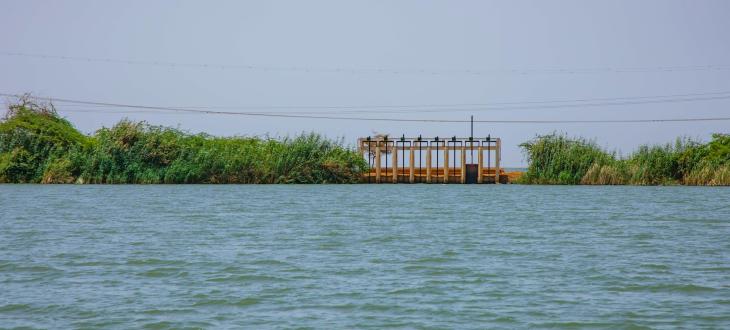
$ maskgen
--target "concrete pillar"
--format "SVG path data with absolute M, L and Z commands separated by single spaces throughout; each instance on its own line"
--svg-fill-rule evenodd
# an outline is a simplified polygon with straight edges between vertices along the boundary
M 398 149 L 395 143 L 393 144 L 392 159 L 392 164 L 393 162 L 392 171 L 392 183 L 397 183 L 398 179 Z
M 444 173 L 443 179 L 443 183 L 448 183 L 449 181 L 449 151 L 447 147 L 444 147 L 444 165 L 444 169 L 443 173 Z
M 460 180 L 462 184 L 466 183 L 466 149 L 467 148 L 463 147 L 461 149 L 461 173 Z
M 380 184 L 381 180 L 381 157 L 380 142 L 376 142 L 378 143 L 375 143 L 376 147 L 375 154 L 375 164 L 376 178 L 375 182 Z
M 500 173 L 501 143 L 501 139 L 497 138 L 496 142 L 495 159 L 495 183 L 499 184 L 500 182 Z
M 484 162 L 483 151 L 484 151 L 482 146 L 478 146 L 478 178 L 477 182 L 481 184 L 482 182 L 483 184 L 483 176 Z
M 410 184 L 415 182 L 415 177 L 414 173 L 415 167 L 414 160 L 415 158 L 414 153 L 415 149 L 413 145 L 410 146 L 409 161 L 409 180 Z
M 431 183 L 432 170 L 431 169 L 431 161 L 432 155 L 431 145 L 426 148 L 427 153 L 426 158 L 426 181 L 427 183 Z

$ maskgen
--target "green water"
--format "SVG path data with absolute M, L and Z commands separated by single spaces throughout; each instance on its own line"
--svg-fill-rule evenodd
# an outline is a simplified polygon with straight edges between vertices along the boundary
M 76 186 L 0 185 L 0 328 L 258 328 L 644 328 L 730 328 L 730 189 L 693 187 L 610 187 L 475 185 L 165 186 Z

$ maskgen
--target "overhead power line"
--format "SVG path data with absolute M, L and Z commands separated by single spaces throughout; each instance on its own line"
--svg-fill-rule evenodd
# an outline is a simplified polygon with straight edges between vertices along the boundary
M 474 104 L 438 104 L 406 105 L 351 105 L 329 106 L 296 105 L 280 106 L 163 106 L 167 108 L 197 110 L 201 109 L 208 110 L 221 109 L 272 114 L 350 114 L 404 114 L 450 112 L 476 112 L 502 110 L 527 110 L 596 107 L 609 106 L 635 105 L 664 103 L 676 103 L 730 99 L 730 90 L 721 92 L 691 93 L 680 94 L 647 96 L 590 98 L 537 101 L 509 102 L 501 102 Z M 107 104 L 94 104 L 78 103 L 73 100 L 59 99 L 53 99 L 54 102 L 74 104 L 78 106 L 84 106 L 113 108 L 118 106 Z M 317 109 L 330 111 L 270 111 L 273 109 Z M 5 96 L 13 96 L 9 94 Z
M 338 67 L 286 66 L 273 66 L 246 64 L 189 63 L 149 60 L 138 60 L 111 58 L 88 57 L 16 52 L 0 52 L 0 56 L 59 60 L 83 62 L 93 62 L 132 65 L 144 65 L 175 68 L 193 68 L 227 70 L 231 69 L 238 70 L 273 71 L 313 73 L 343 73 L 366 74 L 405 74 L 428 75 L 517 75 L 540 74 L 556 74 L 560 75 L 577 74 L 618 73 L 653 73 L 699 71 L 730 71 L 730 65 L 721 64 L 703 65 L 660 66 L 642 67 L 608 67 L 586 68 L 548 68 L 536 69 L 532 68 L 514 69 L 434 69 L 412 68 L 360 68 Z
M 501 102 L 476 103 L 436 104 L 385 105 L 380 104 L 370 105 L 275 105 L 271 106 L 261 105 L 217 106 L 185 106 L 177 105 L 168 107 L 192 109 L 217 109 L 240 110 L 267 110 L 290 109 L 307 109 L 328 110 L 357 109 L 353 111 L 337 111 L 337 113 L 350 112 L 354 113 L 363 111 L 372 112 L 372 109 L 413 109 L 421 111 L 431 109 L 438 111 L 446 111 L 459 110 L 468 111 L 484 109 L 513 109 L 513 107 L 498 107 L 502 105 L 511 106 L 521 106 L 530 105 L 530 109 L 542 106 L 546 104 L 559 104 L 554 107 L 570 107 L 569 103 L 576 103 L 580 106 L 586 106 L 586 103 L 601 105 L 615 105 L 611 102 L 635 102 L 664 103 L 723 99 L 730 98 L 730 91 L 721 91 L 717 92 L 693 93 L 663 95 L 618 97 L 540 100 Z M 388 110 L 382 113 L 393 113 Z M 61 100 L 55 99 L 54 101 L 64 102 Z M 606 103 L 595 103 L 597 102 L 608 102 Z M 616 103 L 622 105 L 625 103 Z
M 722 93 L 700 93 L 691 98 L 691 94 L 677 95 L 678 97 L 667 96 L 615 98 L 604 98 L 556 101 L 510 102 L 463 105 L 454 104 L 452 108 L 446 105 L 398 106 L 326 106 L 322 107 L 308 106 L 278 107 L 207 107 L 203 106 L 195 107 L 177 107 L 175 108 L 198 109 L 262 110 L 286 108 L 291 109 L 328 109 L 332 110 L 343 109 L 358 109 L 356 110 L 322 111 L 314 112 L 283 112 L 265 111 L 269 113 L 300 114 L 304 113 L 313 114 L 329 114 L 338 113 L 361 114 L 365 113 L 394 114 L 454 112 L 477 112 L 501 110 L 521 110 L 554 109 L 614 106 L 671 103 L 679 103 L 730 99 L 730 92 Z M 391 109 L 389 110 L 377 110 L 379 109 Z M 497 106 L 503 104 L 508 106 Z
M 431 119 L 378 118 L 368 117 L 303 115 L 250 112 L 235 112 L 229 111 L 207 110 L 166 107 L 113 103 L 42 97 L 34 97 L 30 97 L 37 100 L 54 101 L 61 100 L 65 102 L 80 104 L 99 105 L 123 108 L 178 112 L 209 114 L 234 115 L 261 117 L 312 119 L 333 120 L 360 121 L 412 122 L 433 123 L 462 123 L 471 122 L 467 120 Z M 730 117 L 704 117 L 702 118 L 674 118 L 652 119 L 630 119 L 608 120 L 476 120 L 473 122 L 486 123 L 502 123 L 509 124 L 532 123 L 536 124 L 547 123 L 649 123 L 672 122 L 691 122 L 714 121 L 730 121 Z M 1 96 L 14 97 L 21 97 L 19 95 L 4 93 L 0 93 Z

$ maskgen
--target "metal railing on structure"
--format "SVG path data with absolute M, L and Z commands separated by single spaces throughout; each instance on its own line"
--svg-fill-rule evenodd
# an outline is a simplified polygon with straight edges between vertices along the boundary
M 500 167 L 501 153 L 501 139 L 489 136 L 484 138 L 460 137 L 442 138 L 438 137 L 430 138 L 425 138 L 421 136 L 410 138 L 404 136 L 394 139 L 384 136 L 358 138 L 358 148 L 361 154 L 366 158 L 370 169 L 363 177 L 363 181 L 369 183 L 503 183 L 507 178 Z

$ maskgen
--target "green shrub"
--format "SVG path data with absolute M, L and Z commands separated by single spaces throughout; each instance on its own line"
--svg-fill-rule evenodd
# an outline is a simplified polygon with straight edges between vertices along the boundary
M 610 154 L 600 149 L 594 142 L 579 138 L 569 138 L 564 135 L 553 134 L 538 137 L 521 145 L 529 163 L 527 171 L 521 178 L 520 183 L 537 184 L 588 184 L 611 185 L 623 184 L 646 185 L 666 185 L 679 184 L 702 185 L 730 185 L 730 135 L 714 134 L 711 142 L 704 144 L 688 139 L 679 139 L 673 144 L 654 146 L 643 145 L 626 159 L 617 159 L 614 154 Z
M 70 159 L 63 158 L 52 161 L 46 168 L 43 174 L 42 178 L 41 183 L 64 183 L 66 184 L 75 182 L 74 172 L 74 167 Z
M 0 122 L 0 182 L 87 183 L 356 183 L 368 165 L 356 152 L 343 146 L 342 141 L 334 141 L 315 134 L 302 134 L 293 138 L 280 139 L 240 137 L 219 138 L 203 134 L 192 135 L 176 129 L 123 120 L 110 128 L 102 128 L 92 136 L 83 136 L 69 122 L 59 117 L 52 107 L 27 103 L 11 106 L 4 121 Z
M 578 184 L 594 164 L 604 165 L 612 161 L 612 156 L 600 149 L 593 141 L 577 138 L 570 138 L 565 135 L 553 134 L 541 136 L 520 145 L 524 151 L 529 163 L 528 169 L 522 177 L 522 182 L 537 184 Z

